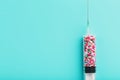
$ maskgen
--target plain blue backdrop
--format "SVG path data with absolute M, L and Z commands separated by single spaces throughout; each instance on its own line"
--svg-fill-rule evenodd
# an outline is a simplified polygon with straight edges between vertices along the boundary
M 84 80 L 83 76 L 82 57 L 83 53 L 82 44 L 82 38 L 86 31 L 86 0 L 0 0 L 0 80 Z M 120 73 L 120 63 L 119 59 L 120 53 L 120 30 L 119 32 L 120 26 L 120 0 L 90 0 L 90 24 L 92 32 L 96 35 L 97 39 L 96 43 L 97 45 L 97 67 L 96 80 L 120 80 L 119 71 Z

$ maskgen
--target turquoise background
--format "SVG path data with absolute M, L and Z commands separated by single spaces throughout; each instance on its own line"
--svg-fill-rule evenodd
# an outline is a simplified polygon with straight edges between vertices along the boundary
M 82 42 L 82 38 L 86 31 L 86 0 L 0 0 L 0 80 L 84 80 L 83 76 L 82 57 L 83 53 Z M 97 67 L 96 80 L 120 80 L 119 72 L 120 70 L 120 64 L 119 60 L 120 52 L 120 36 L 119 38 L 120 30 L 119 32 L 120 26 L 120 15 L 119 17 L 120 11 L 120 0 L 92 0 L 90 3 L 90 24 L 92 33 L 96 35 L 97 39 L 96 41 L 97 47 Z

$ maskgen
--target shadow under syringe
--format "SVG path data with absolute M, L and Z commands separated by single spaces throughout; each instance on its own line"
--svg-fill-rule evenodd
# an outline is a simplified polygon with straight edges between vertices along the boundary
M 80 66 L 79 64 L 80 68 L 80 80 L 84 80 L 84 58 L 83 60 L 84 56 L 84 53 L 83 48 L 84 50 L 83 43 L 83 38 L 81 38 L 80 41 L 80 56 L 79 54 Z

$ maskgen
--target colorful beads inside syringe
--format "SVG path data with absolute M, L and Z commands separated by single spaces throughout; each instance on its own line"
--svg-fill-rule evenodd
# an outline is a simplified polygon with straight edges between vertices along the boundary
M 95 54 L 96 56 L 95 47 L 95 37 L 91 35 L 88 35 L 84 37 L 84 66 L 87 67 L 95 66 Z

